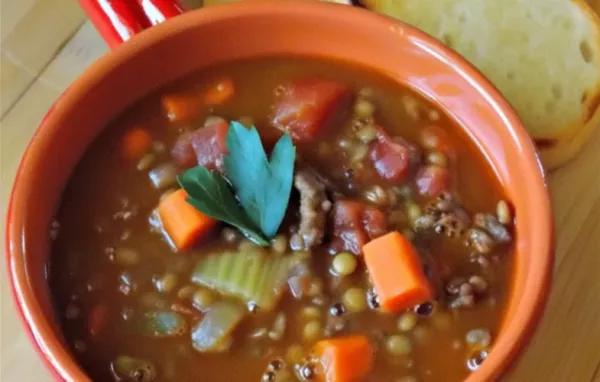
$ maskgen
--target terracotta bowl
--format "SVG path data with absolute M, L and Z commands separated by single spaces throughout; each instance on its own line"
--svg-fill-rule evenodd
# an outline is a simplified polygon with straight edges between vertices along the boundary
M 317 56 L 349 62 L 386 75 L 401 84 L 413 88 L 447 112 L 476 144 L 501 182 L 516 213 L 516 255 L 509 303 L 499 336 L 482 367 L 468 378 L 468 382 L 494 380 L 508 367 L 530 337 L 544 306 L 548 292 L 553 258 L 553 237 L 550 204 L 542 170 L 531 141 L 515 113 L 494 87 L 475 69 L 428 35 L 388 18 L 354 7 L 316 2 L 287 2 L 247 1 L 189 12 L 163 23 L 164 19 L 179 13 L 180 9 L 169 1 L 139 1 L 147 8 L 132 10 L 120 3 L 123 9 L 110 8 L 109 2 L 80 0 L 109 44 L 116 48 L 93 65 L 58 99 L 37 130 L 22 160 L 14 186 L 8 211 L 6 235 L 6 254 L 14 298 L 25 328 L 51 372 L 58 380 L 89 381 L 65 345 L 53 310 L 47 281 L 50 221 L 59 204 L 63 189 L 73 169 L 95 137 L 126 108 L 157 88 L 202 67 L 242 58 L 271 55 Z M 121 41 L 155 23 L 160 23 L 119 46 Z

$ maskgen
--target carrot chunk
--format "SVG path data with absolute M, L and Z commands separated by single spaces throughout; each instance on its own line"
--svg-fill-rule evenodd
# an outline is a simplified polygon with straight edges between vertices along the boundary
M 391 312 L 397 312 L 432 299 L 432 291 L 423 270 L 423 266 L 416 249 L 409 240 L 397 232 L 392 232 L 368 242 L 363 248 L 364 258 L 382 308 Z
M 347 336 L 323 340 L 319 341 L 314 348 L 314 353 L 318 360 L 316 373 L 318 380 L 325 382 L 351 382 L 359 380 L 367 375 L 372 370 L 374 359 L 374 351 L 367 337 L 363 335 L 347 335 Z
M 169 121 L 176 123 L 187 122 L 191 122 L 199 115 L 202 110 L 203 103 L 202 98 L 199 94 L 191 93 L 175 93 L 166 95 L 161 98 L 161 103 L 164 110 Z
M 186 201 L 187 193 L 182 189 L 174 192 L 163 199 L 159 205 L 158 210 L 163 227 L 165 231 L 174 245 L 179 250 L 185 250 L 191 247 L 202 237 L 209 232 L 212 227 L 216 224 L 216 220 L 201 213 Z
M 140 159 L 150 148 L 152 144 L 152 138 L 149 132 L 145 129 L 141 127 L 135 127 L 127 131 L 126 131 L 122 139 L 122 153 L 125 158 L 132 160 Z
M 229 78 L 225 78 L 216 82 L 209 87 L 204 94 L 204 104 L 211 106 L 222 105 L 232 98 L 235 92 L 234 82 Z

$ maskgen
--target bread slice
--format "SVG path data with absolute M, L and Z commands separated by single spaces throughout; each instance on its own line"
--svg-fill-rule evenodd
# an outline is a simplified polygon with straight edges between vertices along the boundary
M 592 130 L 587 124 L 599 121 L 592 121 L 600 103 L 600 20 L 583 0 L 364 0 L 367 7 L 413 25 L 437 38 L 461 54 L 484 73 L 498 88 L 514 107 L 534 139 L 548 141 L 559 146 L 563 140 L 570 141 L 575 137 L 581 140 L 580 130 Z M 556 149 L 563 154 L 567 152 L 563 149 Z
M 538 150 L 542 163 L 547 170 L 550 170 L 558 168 L 564 165 L 576 156 L 590 139 L 596 130 L 595 127 L 600 125 L 600 107 L 596 112 L 592 119 L 581 128 L 576 135 L 559 141 L 556 141 L 552 144 L 538 144 Z

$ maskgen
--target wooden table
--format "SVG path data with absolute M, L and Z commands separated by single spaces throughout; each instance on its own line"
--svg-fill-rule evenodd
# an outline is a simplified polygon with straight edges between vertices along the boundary
M 550 175 L 549 180 L 554 202 L 557 232 L 556 262 L 552 292 L 544 318 L 529 347 L 506 379 L 510 381 L 581 382 L 600 381 L 600 128 L 592 141 L 578 158 L 564 168 Z M 0 141 L 2 232 L 4 231 L 4 218 L 9 191 L 21 156 L 34 130 L 51 104 L 68 84 L 91 63 L 105 53 L 107 49 L 74 0 L 1 0 L 1 56 Z M 7 282 L 4 260 L 1 264 L 1 351 L 0 380 L 4 382 L 50 381 L 49 377 L 25 335 L 13 307 Z M 600 0 L 588 0 L 595 2 L 596 9 L 600 9 Z

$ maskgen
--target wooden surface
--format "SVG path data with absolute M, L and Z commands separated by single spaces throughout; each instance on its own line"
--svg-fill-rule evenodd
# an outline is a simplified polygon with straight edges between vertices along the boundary
M 550 175 L 549 180 L 555 209 L 557 244 L 553 287 L 546 313 L 529 347 L 505 379 L 509 381 L 580 382 L 600 382 L 600 128 L 581 155 L 566 167 Z M 8 195 L 19 160 L 34 130 L 51 104 L 66 86 L 91 63 L 106 52 L 106 47 L 90 25 L 74 0 L 0 0 L 1 59 L 0 64 L 1 85 L 0 106 L 0 148 L 2 232 Z M 4 382 L 44 382 L 50 379 L 25 335 L 15 314 L 6 280 L 5 261 L 1 261 L 1 295 L 0 380 Z M 600 0 L 592 0 L 600 10 Z

